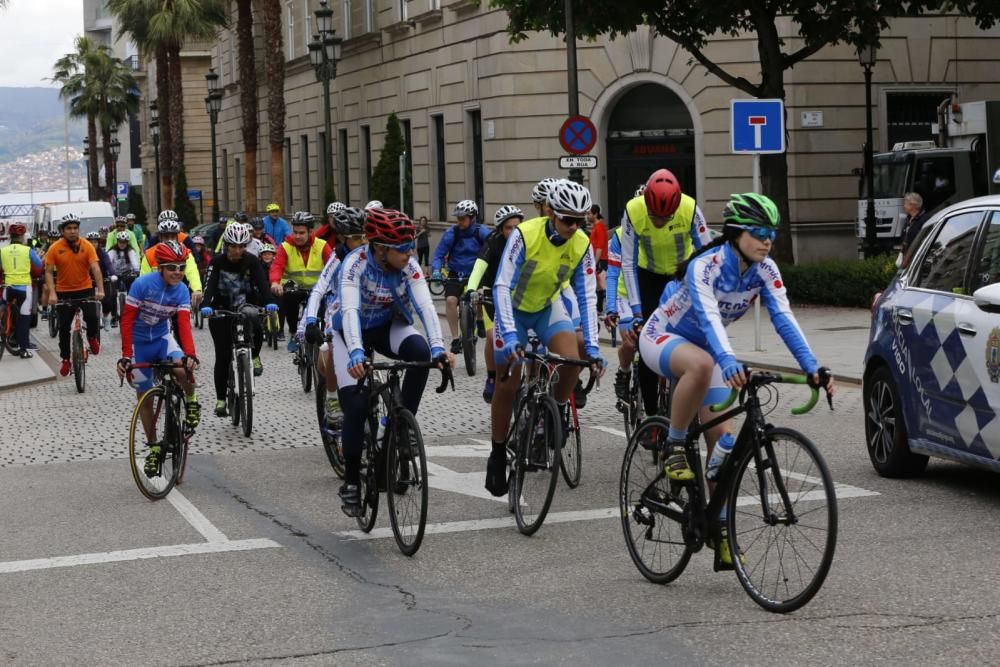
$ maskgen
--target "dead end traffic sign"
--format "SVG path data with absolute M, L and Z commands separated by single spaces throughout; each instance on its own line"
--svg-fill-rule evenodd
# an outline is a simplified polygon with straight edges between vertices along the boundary
M 589 155 L 575 155 L 571 156 L 561 156 L 559 159 L 559 168 L 564 170 L 577 169 L 596 169 L 598 163 L 597 156 Z
M 559 132 L 559 141 L 564 150 L 575 155 L 583 155 L 589 153 L 597 143 L 597 132 L 596 128 L 590 119 L 584 116 L 575 115 L 568 118 L 563 124 Z

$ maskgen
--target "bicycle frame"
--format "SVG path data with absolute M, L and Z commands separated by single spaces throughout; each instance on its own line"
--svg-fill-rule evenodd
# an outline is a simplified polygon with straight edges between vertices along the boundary
M 234 376 L 238 371 L 238 360 L 242 357 L 252 358 L 252 346 L 250 340 L 252 333 L 248 331 L 250 327 L 247 313 L 240 311 L 216 310 L 216 316 L 225 316 L 231 319 L 232 342 L 233 340 L 230 362 Z M 251 372 L 248 390 L 253 395 L 255 380 L 253 374 Z

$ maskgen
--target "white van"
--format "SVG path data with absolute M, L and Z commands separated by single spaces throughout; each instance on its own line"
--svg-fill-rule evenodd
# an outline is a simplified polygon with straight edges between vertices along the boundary
M 87 202 L 75 202 L 47 203 L 39 205 L 34 212 L 35 234 L 57 229 L 61 218 L 68 213 L 72 213 L 80 217 L 80 236 L 84 237 L 91 232 L 96 232 L 102 226 L 112 227 L 114 223 L 114 212 L 109 202 L 100 201 L 89 201 Z

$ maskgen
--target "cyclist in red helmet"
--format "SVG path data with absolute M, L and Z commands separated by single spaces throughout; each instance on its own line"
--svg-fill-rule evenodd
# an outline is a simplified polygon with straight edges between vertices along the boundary
M 333 279 L 335 298 L 330 305 L 334 367 L 337 375 L 339 400 L 343 412 L 342 441 L 345 458 L 345 482 L 340 491 L 344 513 L 355 517 L 362 509 L 359 489 L 364 420 L 368 410 L 369 386 L 359 387 L 358 382 L 365 374 L 364 365 L 374 351 L 391 358 L 409 361 L 437 360 L 441 364 L 454 365 L 454 356 L 445 350 L 439 321 L 421 268 L 413 255 L 415 247 L 415 225 L 403 212 L 376 207 L 366 212 L 365 233 L 368 242 L 349 253 L 338 266 Z M 416 415 L 429 373 L 427 369 L 411 369 L 406 372 L 402 386 L 403 405 Z M 413 326 L 418 317 L 427 337 Z
M 621 339 L 632 347 L 637 343 L 633 325 L 638 321 L 643 321 L 655 311 L 664 288 L 672 279 L 677 266 L 712 240 L 703 214 L 693 198 L 682 193 L 678 178 L 667 169 L 659 169 L 649 177 L 641 193 L 627 203 L 622 221 L 621 244 L 621 278 L 625 284 L 629 307 L 631 317 L 618 318 L 617 295 L 609 295 L 606 311 L 608 319 L 618 322 Z M 640 385 L 647 414 L 656 414 L 657 400 L 657 376 L 644 365 L 640 365 Z M 615 384 L 627 383 L 628 367 L 622 367 Z

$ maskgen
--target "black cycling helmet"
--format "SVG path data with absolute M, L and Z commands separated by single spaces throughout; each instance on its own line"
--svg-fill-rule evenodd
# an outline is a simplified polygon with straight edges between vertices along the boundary
M 258 216 L 254 216 L 250 221 L 251 229 L 255 230 L 264 229 L 264 224 L 262 218 Z
M 238 222 L 245 223 L 249 222 L 249 218 L 248 214 L 242 211 L 234 213 L 233 219 Z
M 363 210 L 353 207 L 348 207 L 339 210 L 333 214 L 336 225 L 336 232 L 339 237 L 355 236 L 364 234 L 364 227 L 366 219 L 366 214 Z

